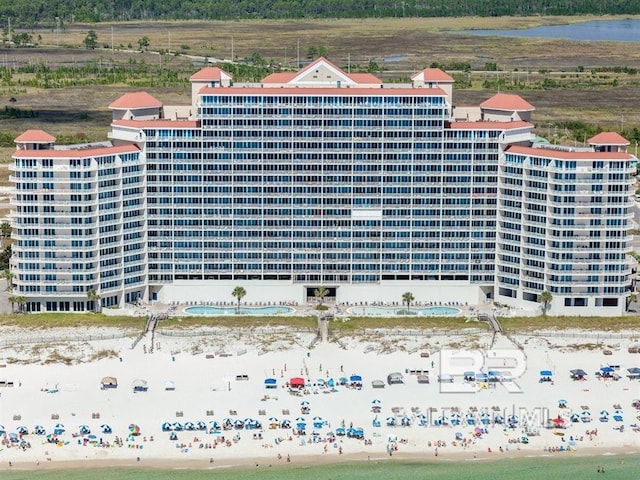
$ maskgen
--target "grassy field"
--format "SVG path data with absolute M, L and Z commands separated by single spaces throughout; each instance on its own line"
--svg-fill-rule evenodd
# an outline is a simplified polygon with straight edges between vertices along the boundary
M 629 130 L 640 126 L 640 111 L 635 107 L 640 101 L 640 75 L 590 71 L 602 67 L 640 66 L 640 51 L 636 43 L 574 42 L 559 40 L 480 37 L 446 32 L 474 28 L 522 28 L 544 24 L 557 24 L 593 20 L 593 17 L 518 17 L 514 18 L 431 18 L 271 21 L 203 22 L 169 22 L 66 25 L 60 34 L 46 29 L 29 31 L 39 42 L 35 48 L 7 48 L 0 54 L 0 66 L 75 66 L 93 62 L 105 68 L 112 63 L 128 66 L 142 63 L 155 68 L 174 71 L 184 80 L 200 67 L 192 63 L 206 58 L 243 59 L 258 53 L 265 59 L 286 68 L 296 65 L 298 54 L 303 61 L 310 46 L 323 47 L 330 59 L 343 66 L 363 69 L 372 59 L 385 69 L 378 75 L 387 81 L 408 78 L 410 74 L 435 62 L 440 64 L 467 63 L 475 70 L 482 70 L 487 63 L 496 63 L 502 72 L 472 72 L 468 78 L 471 88 L 457 88 L 454 95 L 455 105 L 478 104 L 499 89 L 482 85 L 500 80 L 520 86 L 513 92 L 522 94 L 539 109 L 534 115 L 538 132 L 569 143 L 584 141 L 552 126 L 565 121 L 579 120 L 603 129 Z M 97 85 L 78 85 L 62 88 L 6 87 L 0 90 L 0 108 L 13 107 L 36 114 L 34 118 L 0 118 L 0 130 L 16 135 L 29 128 L 41 128 L 57 136 L 106 140 L 111 113 L 106 106 L 124 93 L 144 89 L 135 85 L 141 80 L 133 76 L 120 83 Z M 143 88 L 167 104 L 187 104 L 190 100 L 188 87 L 170 87 L 151 85 Z M 98 33 L 98 49 L 82 49 L 82 41 L 91 28 Z M 137 52 L 138 40 L 146 35 L 150 40 L 149 52 Z M 566 87 L 546 90 L 540 86 L 546 77 Z M 0 170 L 0 185 L 7 184 L 8 172 Z M 0 153 L 8 161 L 11 149 Z M 385 62 L 388 57 L 397 57 L 393 62 Z
M 245 469 L 227 468 L 219 470 L 153 470 L 118 468 L 33 471 L 5 471 L 1 474 L 5 480 L 32 479 L 63 480 L 121 480 L 194 480 L 223 478 L 227 480 L 280 480 L 304 478 L 308 480 L 349 480 L 368 479 L 407 480 L 420 479 L 457 480 L 461 479 L 480 480 L 504 480 L 508 479 L 533 480 L 560 478 L 578 478 L 585 480 L 604 478 L 596 471 L 599 465 L 605 466 L 605 478 L 627 480 L 640 476 L 640 459 L 636 456 L 603 456 L 577 457 L 572 454 L 558 454 L 562 457 L 507 459 L 489 462 L 445 462 L 433 463 L 413 461 L 393 461 L 327 464 L 301 467 L 294 464 L 269 468 L 263 464 L 257 468 Z

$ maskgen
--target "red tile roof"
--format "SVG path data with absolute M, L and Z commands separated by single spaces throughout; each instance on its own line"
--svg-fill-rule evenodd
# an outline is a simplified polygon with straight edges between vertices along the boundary
M 122 110 L 140 109 L 149 108 L 161 108 L 163 104 L 152 96 L 144 91 L 129 93 L 123 95 L 109 105 L 109 109 Z
M 528 122 L 522 121 L 495 122 L 489 121 L 483 121 L 471 122 L 459 121 L 457 122 L 451 122 L 450 128 L 456 130 L 472 130 L 476 129 L 483 130 L 508 130 L 528 127 L 533 128 L 533 124 Z
M 279 83 L 287 83 L 305 72 L 311 70 L 321 63 L 324 63 L 342 73 L 346 77 L 359 84 L 380 84 L 383 82 L 374 75 L 370 73 L 347 73 L 342 69 L 324 57 L 320 57 L 296 72 L 282 72 L 274 73 L 262 79 L 262 84 Z
M 616 160 L 627 160 L 633 158 L 632 154 L 621 152 L 604 152 L 582 151 L 569 151 L 546 148 L 537 148 L 518 146 L 514 145 L 508 147 L 505 152 L 509 153 L 522 154 L 526 155 L 556 159 L 581 160 L 613 159 Z
M 619 134 L 615 132 L 602 132 L 592 137 L 588 140 L 589 144 L 594 145 L 624 145 L 622 146 L 630 145 L 630 142 L 625 138 Z
M 42 130 L 36 129 L 31 129 L 26 131 L 13 140 L 17 143 L 50 143 L 55 142 L 56 138 L 53 136 Z
M 373 87 L 353 88 L 341 87 L 343 88 L 331 87 L 318 88 L 316 87 L 303 87 L 290 86 L 281 88 L 239 87 L 203 87 L 199 92 L 200 95 L 210 94 L 225 95 L 261 95 L 265 96 L 298 95 L 307 95 L 311 94 L 320 95 L 329 95 L 334 96 L 338 94 L 346 96 L 374 96 L 446 96 L 446 93 L 441 88 L 420 89 L 406 88 L 379 88 Z
M 518 95 L 512 94 L 499 93 L 479 105 L 480 107 L 485 109 L 509 111 L 532 111 L 536 108 Z
M 276 72 L 278 73 L 273 73 L 262 79 L 261 83 L 287 83 L 297 76 L 299 74 L 296 72 Z
M 427 68 L 423 70 L 412 75 L 411 78 L 413 79 L 422 73 L 425 81 L 432 81 L 446 83 L 454 83 L 455 81 L 452 77 L 440 69 L 436 68 Z
M 232 79 L 232 76 L 228 73 L 218 67 L 205 67 L 194 74 L 190 77 L 190 81 L 220 81 L 223 75 L 227 76 Z
M 361 84 L 382 84 L 382 81 L 374 75 L 369 73 L 353 73 L 349 74 L 344 74 L 355 82 Z
M 136 145 L 132 144 L 115 146 L 105 147 L 95 147 L 75 149 L 69 150 L 65 149 L 37 150 L 17 150 L 11 157 L 16 158 L 91 158 L 95 157 L 127 153 L 133 153 L 141 151 Z
M 161 120 L 114 120 L 111 125 L 138 128 L 143 128 L 147 127 L 152 128 L 161 128 L 165 127 L 178 128 L 194 128 L 198 127 L 199 121 L 187 120 L 159 119 Z

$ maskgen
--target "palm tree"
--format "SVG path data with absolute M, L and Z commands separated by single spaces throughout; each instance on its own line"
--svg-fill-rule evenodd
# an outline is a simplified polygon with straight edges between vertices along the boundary
M 314 290 L 314 296 L 317 300 L 319 305 L 322 305 L 325 297 L 329 294 L 329 290 L 325 287 L 324 286 L 320 286 Z
M 232 296 L 236 298 L 237 300 L 237 313 L 239 313 L 240 305 L 241 300 L 247 293 L 244 287 L 238 286 L 237 285 L 232 292 Z
M 2 273 L 2 277 L 6 280 L 7 284 L 6 287 L 6 291 L 10 292 L 13 286 L 13 280 L 15 276 L 11 271 L 11 270 L 7 268 Z
M 407 304 L 407 313 L 409 313 L 410 306 L 413 301 L 415 300 L 414 295 L 410 292 L 404 292 L 402 296 L 403 304 Z
M 97 293 L 95 289 L 91 288 L 87 292 L 86 296 L 89 301 L 93 302 L 93 312 L 97 312 L 99 304 L 100 295 Z
M 16 298 L 16 302 L 18 305 L 18 310 L 20 313 L 24 313 L 24 308 L 27 302 L 27 301 L 26 297 L 22 296 L 17 296 Z
M 632 292 L 627 298 L 627 311 L 632 303 L 634 303 L 638 301 L 638 296 L 636 292 Z
M 549 305 L 552 301 L 553 299 L 553 295 L 548 290 L 544 290 L 539 296 L 538 301 L 543 304 L 543 315 L 547 316 L 546 315 Z
M 15 305 L 17 302 L 18 297 L 15 295 L 11 295 L 8 297 L 8 301 L 10 302 L 12 309 L 12 313 L 15 313 Z
M 5 221 L 0 224 L 0 234 L 1 234 L 3 238 L 9 238 L 11 237 L 12 229 L 11 225 L 7 222 Z

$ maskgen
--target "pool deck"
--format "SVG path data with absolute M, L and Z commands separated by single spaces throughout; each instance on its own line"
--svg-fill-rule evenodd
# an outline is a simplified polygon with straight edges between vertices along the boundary
M 316 304 L 312 302 L 301 304 L 292 301 L 281 304 L 273 305 L 258 302 L 254 303 L 241 302 L 241 307 L 251 308 L 272 307 L 280 305 L 293 308 L 292 312 L 284 314 L 272 314 L 276 316 L 293 316 L 297 315 L 306 316 L 316 315 L 320 313 L 341 318 L 347 318 L 351 316 L 363 316 L 356 311 L 350 310 L 357 307 L 396 308 L 405 308 L 400 304 L 393 305 L 375 302 L 341 303 L 325 302 L 328 310 L 320 312 L 315 309 Z M 238 305 L 233 302 L 174 302 L 170 304 L 155 302 L 128 305 L 120 312 L 128 315 L 139 316 L 157 315 L 180 316 L 188 315 L 199 316 L 204 315 L 185 312 L 186 307 L 203 307 L 234 308 Z M 457 305 L 453 303 L 442 303 L 416 302 L 411 304 L 411 309 L 424 309 L 432 307 L 454 308 L 461 310 L 456 315 L 430 315 L 426 314 L 417 316 L 454 316 L 475 317 L 479 314 L 495 314 L 496 316 L 535 315 L 536 312 L 520 311 L 507 308 L 496 307 L 491 301 L 478 305 Z M 373 317 L 380 317 L 383 315 L 365 315 Z

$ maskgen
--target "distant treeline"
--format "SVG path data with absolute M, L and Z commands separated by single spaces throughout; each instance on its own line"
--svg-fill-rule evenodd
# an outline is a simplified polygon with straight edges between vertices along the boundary
M 0 2 L 0 21 L 6 28 L 10 17 L 12 26 L 56 25 L 56 16 L 61 23 L 143 20 L 163 20 L 186 19 L 217 20 L 271 18 L 275 19 L 324 18 L 405 17 L 521 16 L 538 15 L 595 15 L 610 14 L 627 15 L 640 13 L 640 0 L 413 0 L 108 0 L 14 0 Z

